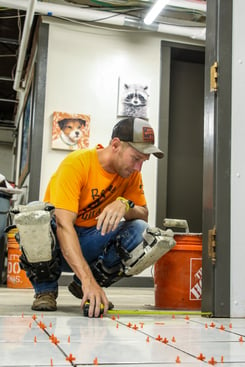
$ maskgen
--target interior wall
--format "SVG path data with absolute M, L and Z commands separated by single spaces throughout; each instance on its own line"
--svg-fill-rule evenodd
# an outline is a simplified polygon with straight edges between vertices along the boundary
M 244 0 L 233 1 L 233 15 L 232 56 L 232 128 L 231 151 L 231 260 L 231 296 L 230 305 L 232 317 L 245 317 L 245 297 L 244 286 L 245 272 L 244 261 L 245 257 L 244 234 L 244 217 L 245 195 L 245 180 L 244 151 L 244 142 L 245 130 L 244 117 L 245 113 L 244 98 L 245 72 L 245 46 L 244 42 L 245 26 L 244 20 L 245 4 Z
M 100 29 L 59 23 L 49 20 L 45 20 L 50 23 L 47 68 L 47 76 L 42 159 L 40 194 L 42 199 L 50 176 L 67 153 L 66 151 L 51 150 L 52 115 L 54 111 L 89 114 L 91 118 L 90 147 L 100 143 L 104 145 L 108 144 L 113 126 L 121 118 L 117 115 L 118 93 L 118 84 L 119 78 L 125 80 L 149 85 L 149 121 L 155 130 L 155 137 L 158 142 L 158 136 L 160 73 L 160 43 L 163 35 L 156 33 L 121 30 Z M 142 171 L 150 214 L 149 223 L 155 226 L 156 190 L 156 170 L 157 164 L 156 159 L 152 156 L 149 162 L 145 163 Z
M 0 158 L 1 156 L 0 165 L 0 173 L 5 176 L 8 181 L 13 181 L 13 160 L 14 162 L 13 153 L 13 149 L 12 144 L 6 144 L 0 143 Z
M 119 79 L 129 82 L 146 83 L 149 87 L 149 120 L 155 131 L 155 141 L 158 141 L 160 74 L 161 53 L 160 52 L 163 35 L 155 32 L 141 32 L 136 30 L 94 28 L 57 21 L 46 17 L 43 22 L 49 25 L 49 32 L 47 60 L 47 69 L 44 77 L 45 95 L 43 127 L 42 157 L 40 181 L 40 191 L 39 200 L 42 200 L 47 184 L 51 176 L 68 152 L 64 151 L 51 149 L 52 117 L 54 111 L 86 114 L 91 116 L 90 142 L 89 146 L 92 147 L 99 143 L 107 145 L 110 139 L 112 128 L 121 117 L 117 116 L 118 98 L 118 86 Z M 156 191 L 157 169 L 157 159 L 153 156 L 144 165 L 142 171 L 145 193 L 149 209 L 149 224 L 154 226 L 158 199 Z M 166 35 L 165 39 L 176 42 L 180 42 L 181 37 Z M 139 275 L 139 277 L 152 276 L 150 268 Z M 203 43 L 199 41 L 186 40 L 187 43 Z

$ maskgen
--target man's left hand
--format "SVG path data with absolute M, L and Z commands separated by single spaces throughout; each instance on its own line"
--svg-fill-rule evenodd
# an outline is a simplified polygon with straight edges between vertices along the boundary
M 115 230 L 121 220 L 125 215 L 127 211 L 127 208 L 125 204 L 119 200 L 115 200 L 115 201 L 106 206 L 100 215 L 96 218 L 97 220 L 97 227 L 96 225 L 97 230 L 101 230 L 101 235 L 105 235 L 105 234 Z

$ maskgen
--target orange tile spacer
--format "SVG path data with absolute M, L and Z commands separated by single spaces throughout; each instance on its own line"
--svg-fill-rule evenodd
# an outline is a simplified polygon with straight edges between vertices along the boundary
M 50 362 L 50 366 L 53 367 L 53 359 L 51 357 Z
M 163 338 L 159 335 L 155 338 L 155 340 L 160 341 L 162 341 Z
M 38 325 L 42 330 L 46 329 L 46 325 L 42 322 L 40 321 L 38 324 Z
M 56 336 L 55 338 L 54 334 L 52 337 L 50 337 L 52 343 L 56 345 L 60 342 L 57 338 Z
M 98 365 L 98 358 L 96 357 L 93 361 L 94 366 L 95 365 Z
M 211 322 L 210 327 L 214 328 L 215 327 L 215 323 Z
M 66 360 L 70 362 L 71 362 L 77 359 L 71 354 L 65 358 L 67 359 Z
M 144 322 L 141 322 L 139 323 L 141 328 L 143 328 L 144 324 Z
M 172 318 L 175 319 L 175 314 L 174 315 L 173 313 Z
M 115 315 L 112 315 L 111 319 L 113 320 L 117 320 L 116 319 Z
M 135 323 L 134 326 L 132 327 L 135 331 L 136 329 L 137 331 L 138 327 Z
M 168 343 L 168 339 L 165 337 L 162 341 L 162 343 L 167 344 Z
M 146 341 L 149 342 L 150 341 L 149 336 L 147 336 Z
M 206 322 L 205 324 L 205 328 L 208 328 L 208 324 Z
M 187 315 L 186 314 L 185 320 L 189 320 L 191 318 Z
M 67 340 L 69 344 L 70 342 L 70 336 L 68 336 L 68 340 Z
M 242 336 L 239 337 L 239 342 L 243 342 L 244 341 Z
M 217 363 L 214 358 L 215 357 L 211 357 L 211 359 L 207 362 L 212 365 L 218 364 Z
M 34 314 L 32 317 L 33 320 L 36 320 L 37 318 L 38 317 Z
M 232 327 L 232 323 L 230 323 L 229 326 L 230 330 Z
M 219 329 L 223 331 L 224 329 L 225 331 L 225 328 L 223 324 L 222 324 Z
M 224 363 L 224 356 L 221 356 L 221 363 Z
M 181 357 L 177 356 L 176 361 L 176 363 L 181 363 L 180 358 Z
M 133 325 L 129 322 L 127 325 L 127 327 L 131 327 Z
M 116 327 L 117 328 L 119 328 L 119 324 L 117 322 Z
M 176 342 L 176 340 L 174 336 L 173 336 L 171 340 L 172 342 Z
M 197 358 L 199 360 L 204 361 L 206 357 L 205 357 L 201 352 Z
M 56 346 L 60 341 L 55 337 L 54 341 L 53 342 Z
M 34 337 L 34 343 L 38 342 L 37 341 L 37 339 L 35 335 Z

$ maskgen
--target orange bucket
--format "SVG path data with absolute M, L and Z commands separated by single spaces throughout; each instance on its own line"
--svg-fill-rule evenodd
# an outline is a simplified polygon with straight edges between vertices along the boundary
M 187 310 L 201 310 L 202 288 L 202 234 L 187 234 L 179 234 L 174 236 L 176 244 L 171 250 L 156 262 L 154 272 L 155 294 L 155 307 L 166 309 Z
M 15 238 L 15 234 L 19 231 L 16 229 L 11 229 L 8 233 L 8 256 L 7 279 L 7 287 L 10 288 L 32 288 L 32 285 L 29 280 L 27 276 L 25 271 L 20 268 L 19 259 L 21 252 L 19 245 Z

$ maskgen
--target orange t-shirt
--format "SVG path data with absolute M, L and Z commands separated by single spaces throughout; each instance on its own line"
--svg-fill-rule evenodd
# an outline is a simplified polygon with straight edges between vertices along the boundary
M 57 170 L 51 178 L 45 194 L 44 201 L 51 203 L 57 208 L 64 209 L 77 213 L 76 225 L 84 227 L 96 226 L 96 218 L 108 204 L 114 201 L 119 195 L 133 201 L 136 205 L 145 206 L 146 202 L 143 189 L 142 177 L 140 172 L 135 172 L 127 178 L 123 178 L 117 174 L 112 174 L 105 171 L 101 166 L 98 159 L 96 148 L 90 149 L 78 150 L 71 153 L 63 160 Z

